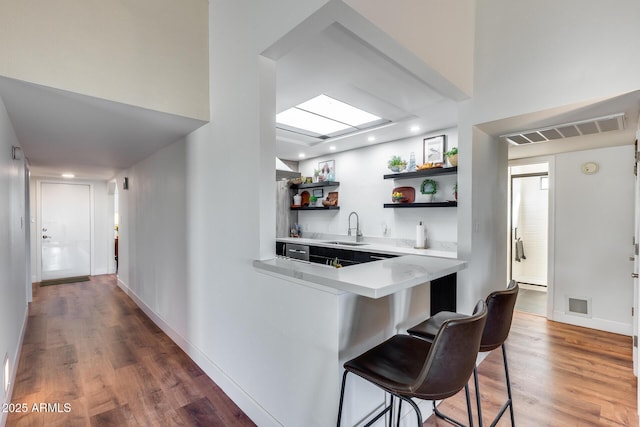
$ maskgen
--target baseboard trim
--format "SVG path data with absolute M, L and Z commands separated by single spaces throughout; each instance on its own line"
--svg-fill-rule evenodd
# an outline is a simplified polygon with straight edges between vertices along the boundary
M 628 336 L 633 336 L 632 325 L 630 324 L 598 318 L 588 318 L 580 316 L 574 316 L 561 311 L 553 311 L 553 318 L 552 320 L 577 326 L 585 327 Z
M 118 277 L 117 284 L 155 324 L 175 342 L 205 373 L 211 380 L 215 382 L 252 421 L 260 426 L 281 426 L 281 424 L 235 382 L 217 365 L 212 361 L 196 346 L 183 337 L 176 331 L 163 319 L 158 315 L 143 301 L 138 296 L 131 288 Z
M 18 366 L 27 326 L 29 310 L 28 302 L 25 306 L 25 311 L 18 343 L 17 348 L 15 352 L 11 369 L 9 386 L 5 400 L 3 403 L 9 404 L 12 400 L 12 395 L 17 374 Z M 4 427 L 6 424 L 8 416 L 8 412 L 0 411 L 0 426 Z

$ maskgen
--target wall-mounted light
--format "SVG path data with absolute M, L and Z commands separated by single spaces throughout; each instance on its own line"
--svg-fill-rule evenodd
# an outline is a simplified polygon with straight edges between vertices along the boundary
M 12 146 L 12 159 L 17 160 L 22 160 L 22 150 L 20 147 L 16 146 Z
M 128 177 L 124 177 L 123 180 L 123 190 L 128 190 L 129 188 L 129 182 Z
M 72 173 L 63 173 L 61 176 L 66 179 L 71 179 L 75 177 L 76 176 Z

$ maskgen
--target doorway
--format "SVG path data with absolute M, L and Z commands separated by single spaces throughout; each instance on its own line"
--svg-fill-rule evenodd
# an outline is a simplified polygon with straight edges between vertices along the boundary
M 41 282 L 70 278 L 89 276 L 91 271 L 91 187 L 87 184 L 71 184 L 51 182 L 40 182 L 40 222 L 39 227 L 40 233 L 40 276 Z
M 510 221 L 509 279 L 515 280 L 519 283 L 520 289 L 516 309 L 522 311 L 547 317 L 548 285 L 549 217 L 549 172 L 548 163 L 538 163 L 510 167 L 510 213 L 509 217 Z

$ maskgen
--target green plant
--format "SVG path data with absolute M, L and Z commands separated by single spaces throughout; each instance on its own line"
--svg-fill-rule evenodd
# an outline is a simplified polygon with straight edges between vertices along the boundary
M 310 200 L 311 203 L 316 203 L 318 199 L 316 196 L 310 196 L 309 200 Z
M 388 166 L 389 168 L 394 167 L 403 167 L 408 163 L 399 156 L 393 156 L 388 162 Z
M 437 190 L 437 182 L 433 180 L 429 179 L 425 179 L 422 183 L 420 189 L 421 193 L 424 194 L 436 194 Z
M 313 177 L 318 177 L 320 173 L 320 170 L 318 169 L 314 169 L 313 175 L 315 176 Z
M 458 147 L 453 147 L 453 148 L 445 152 L 445 156 L 449 157 L 458 154 Z

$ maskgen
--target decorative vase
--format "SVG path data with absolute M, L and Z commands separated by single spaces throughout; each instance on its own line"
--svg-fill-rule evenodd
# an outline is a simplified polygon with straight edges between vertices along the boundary
M 447 157 L 450 165 L 453 167 L 457 166 L 458 164 L 458 154 L 454 154 Z

